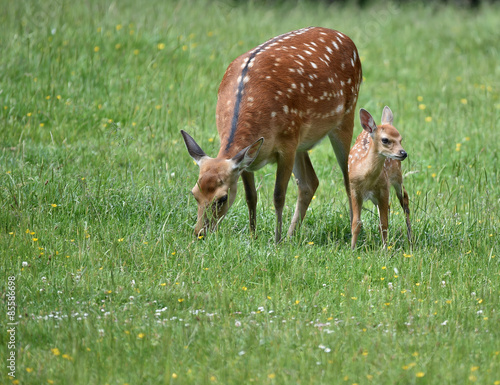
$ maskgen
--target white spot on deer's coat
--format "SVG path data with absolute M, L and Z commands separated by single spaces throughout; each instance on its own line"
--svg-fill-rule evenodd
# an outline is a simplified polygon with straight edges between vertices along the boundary
M 357 55 L 356 51 L 353 51 L 353 57 L 355 61 L 357 59 Z
M 247 74 L 243 79 L 243 83 L 247 83 L 249 81 L 249 77 Z
M 272 113 L 271 111 L 271 118 L 275 118 L 277 115 L 277 113 L 273 111 Z
M 284 114 L 288 114 L 289 110 L 289 107 L 286 105 L 283 106 L 283 111 L 286 113 Z
M 328 52 L 328 53 L 332 54 L 333 52 L 333 50 L 328 46 L 327 45 L 326 49 Z
M 351 64 L 353 68 L 355 66 L 354 61 L 351 57 Z
M 344 108 L 343 105 L 338 105 L 336 109 L 335 108 L 336 113 L 340 113 Z
M 314 62 L 310 62 L 311 66 L 316 69 L 317 67 L 317 66 Z
M 337 49 L 338 50 L 339 49 L 338 44 L 334 41 L 332 41 L 332 43 L 336 50 Z

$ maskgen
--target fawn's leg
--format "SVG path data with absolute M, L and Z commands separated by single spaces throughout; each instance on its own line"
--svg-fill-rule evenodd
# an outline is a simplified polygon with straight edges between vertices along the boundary
M 389 220 L 389 194 L 387 193 L 382 195 L 380 200 L 377 206 L 379 212 L 380 222 L 380 230 L 384 249 L 387 245 L 388 222 Z
M 356 194 L 356 192 L 351 190 L 350 196 L 352 204 L 352 209 L 351 232 L 352 236 L 351 245 L 351 249 L 354 250 L 355 249 L 357 240 L 362 227 L 361 214 L 362 207 L 363 201 L 362 197 Z
M 409 205 L 409 198 L 407 193 L 403 185 L 401 184 L 395 184 L 394 187 L 396 191 L 397 196 L 402 207 L 406 217 L 407 233 L 408 240 L 411 246 L 412 240 L 412 233 L 409 215 L 410 214 Z

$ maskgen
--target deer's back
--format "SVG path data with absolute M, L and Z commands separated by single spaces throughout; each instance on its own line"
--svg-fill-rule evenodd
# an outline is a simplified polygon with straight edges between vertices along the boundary
M 307 150 L 320 140 L 333 128 L 340 125 L 345 116 L 353 113 L 362 79 L 361 66 L 357 50 L 350 38 L 340 32 L 324 28 L 310 27 L 276 37 L 235 59 L 227 69 L 219 89 L 217 108 L 217 124 L 221 142 L 221 152 L 229 152 L 233 145 L 247 145 L 264 136 L 264 144 L 259 157 L 271 157 L 274 152 L 284 151 L 286 146 L 297 145 L 299 151 Z

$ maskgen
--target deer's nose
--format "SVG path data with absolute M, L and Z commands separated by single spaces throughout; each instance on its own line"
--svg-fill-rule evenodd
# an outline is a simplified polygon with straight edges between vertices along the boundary
M 207 230 L 205 226 L 196 226 L 195 230 L 194 231 L 194 236 L 201 240 L 202 239 L 206 236 Z
M 405 152 L 407 151 L 401 150 L 400 151 L 400 157 L 401 155 L 402 159 L 404 159 L 409 155 Z

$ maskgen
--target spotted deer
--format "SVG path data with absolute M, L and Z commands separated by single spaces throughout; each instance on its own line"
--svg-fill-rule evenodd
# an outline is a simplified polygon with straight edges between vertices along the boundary
M 360 110 L 360 119 L 363 130 L 359 136 L 350 152 L 348 165 L 352 206 L 351 229 L 352 233 L 351 248 L 354 249 L 362 226 L 361 213 L 363 201 L 370 200 L 377 206 L 380 219 L 379 226 L 384 247 L 386 247 L 388 227 L 390 186 L 393 185 L 400 203 L 406 216 L 407 236 L 411 246 L 411 228 L 409 216 L 409 204 L 408 195 L 403 185 L 403 179 L 401 171 L 401 162 L 408 156 L 401 143 L 403 138 L 393 124 L 393 113 L 387 105 L 382 112 L 381 125 L 377 126 L 369 112 L 363 109 Z
M 283 210 L 288 183 L 293 171 L 298 187 L 298 200 L 288 233 L 290 237 L 303 219 L 319 183 L 307 151 L 328 135 L 343 175 L 345 188 L 349 198 L 348 157 L 353 131 L 355 108 L 362 76 L 361 64 L 356 47 L 349 37 L 338 31 L 316 27 L 310 27 L 287 33 L 273 38 L 235 59 L 228 67 L 219 88 L 216 115 L 217 128 L 220 139 L 220 149 L 216 158 L 209 158 L 190 135 L 181 130 L 188 151 L 199 167 L 199 177 L 192 191 L 198 205 L 198 219 L 195 228 L 195 235 L 202 235 L 216 227 L 235 200 L 238 180 L 242 176 L 249 213 L 251 233 L 255 232 L 257 196 L 253 173 L 268 163 L 277 163 L 274 193 L 274 202 L 276 217 L 275 239 L 278 243 L 281 239 Z

